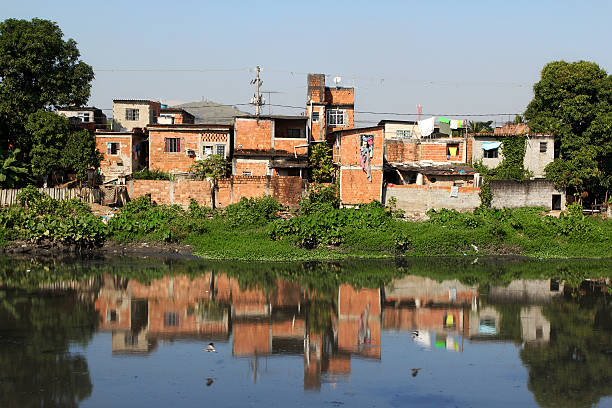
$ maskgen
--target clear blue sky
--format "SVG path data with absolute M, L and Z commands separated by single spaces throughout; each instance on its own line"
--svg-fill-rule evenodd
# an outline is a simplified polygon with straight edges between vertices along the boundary
M 77 41 L 83 60 L 93 66 L 96 72 L 90 103 L 101 108 L 112 108 L 112 98 L 149 98 L 185 102 L 206 99 L 229 104 L 247 103 L 253 94 L 249 69 L 259 64 L 263 67 L 264 89 L 283 92 L 272 96 L 272 103 L 301 106 L 305 103 L 306 72 L 323 73 L 343 78 L 343 85 L 356 87 L 356 111 L 415 113 L 415 104 L 423 104 L 425 113 L 438 114 L 522 112 L 532 97 L 532 87 L 545 63 L 558 59 L 594 61 L 609 72 L 612 68 L 611 36 L 612 1 L 522 1 L 299 1 L 93 1 L 6 1 L 0 9 L 0 18 L 46 18 L 57 22 L 66 36 Z M 103 69 L 216 69 L 206 72 L 107 71 Z M 358 126 L 386 116 L 357 114 Z M 272 107 L 272 113 L 297 113 L 301 111 Z

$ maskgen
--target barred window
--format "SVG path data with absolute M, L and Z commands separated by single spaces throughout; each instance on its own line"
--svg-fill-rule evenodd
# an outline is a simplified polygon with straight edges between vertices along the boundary
M 224 145 L 221 144 L 216 146 L 216 154 L 220 156 L 225 157 L 225 145 Z
M 412 136 L 412 131 L 410 130 L 396 130 L 396 137 L 401 138 L 411 138 Z
M 165 152 L 170 153 L 175 152 L 179 152 L 181 151 L 180 147 L 180 138 L 166 138 L 165 141 Z
M 329 126 L 344 126 L 345 124 L 345 111 L 340 109 L 332 109 L 328 111 L 328 119 L 327 121 Z
M 125 110 L 125 120 L 131 121 L 135 121 L 139 120 L 139 109 L 135 109 L 129 108 Z
M 312 112 L 312 114 L 311 119 L 313 123 L 319 122 L 319 117 L 320 113 L 317 111 L 316 112 Z

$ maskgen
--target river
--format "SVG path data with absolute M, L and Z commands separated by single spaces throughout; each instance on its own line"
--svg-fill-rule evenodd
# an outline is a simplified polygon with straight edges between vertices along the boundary
M 212 262 L 175 258 L 117 258 L 111 259 L 45 260 L 0 259 L 0 407 L 128 407 L 349 406 L 369 407 L 612 406 L 612 298 L 609 279 L 611 261 L 539 261 L 516 259 L 426 259 L 377 262 L 358 260 L 339 263 L 273 264 Z

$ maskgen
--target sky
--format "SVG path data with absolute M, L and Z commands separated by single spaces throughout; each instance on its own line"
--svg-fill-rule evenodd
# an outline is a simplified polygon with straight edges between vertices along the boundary
M 206 100 L 232 105 L 249 103 L 255 88 L 250 83 L 257 65 L 262 67 L 263 89 L 274 93 L 264 95 L 270 104 L 263 111 L 279 114 L 300 114 L 304 109 L 286 108 L 272 105 L 305 106 L 307 73 L 325 73 L 329 85 L 337 75 L 342 79 L 341 86 L 355 86 L 356 126 L 369 126 L 381 119 L 415 119 L 416 105 L 421 104 L 425 115 L 443 115 L 461 119 L 494 119 L 498 124 L 523 111 L 533 96 L 532 88 L 545 64 L 556 60 L 596 62 L 608 72 L 612 71 L 612 55 L 609 42 L 612 37 L 612 1 L 515 0 L 511 1 L 331 1 L 242 1 L 228 0 L 206 1 L 53 1 L 5 0 L 0 10 L 0 21 L 9 18 L 30 19 L 36 17 L 56 21 L 66 37 L 76 40 L 83 60 L 94 67 L 95 75 L 89 104 L 103 109 L 110 116 L 113 99 L 154 99 L 170 104 Z M 251 106 L 238 106 L 242 110 L 254 112 Z

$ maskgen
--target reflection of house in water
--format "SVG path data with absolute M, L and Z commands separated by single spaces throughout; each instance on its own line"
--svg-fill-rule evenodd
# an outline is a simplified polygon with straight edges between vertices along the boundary
M 385 287 L 385 304 L 383 312 L 383 327 L 387 330 L 412 331 L 414 340 L 422 346 L 441 348 L 454 351 L 462 351 L 461 339 L 470 326 L 470 310 L 477 308 L 478 292 L 476 286 L 467 286 L 456 280 L 449 280 L 440 282 L 420 276 L 407 276 L 395 280 Z
M 214 274 L 206 274 L 193 279 L 186 276 L 163 277 L 148 284 L 105 276 L 103 285 L 96 300 L 96 307 L 102 319 L 101 329 L 113 331 L 112 349 L 114 353 L 141 353 L 151 351 L 158 339 L 185 337 L 194 337 L 206 339 L 225 340 L 229 337 L 229 313 L 227 307 L 213 301 L 211 293 L 214 283 Z
M 518 279 L 513 281 L 507 286 L 492 286 L 489 291 L 489 301 L 495 303 L 517 303 L 540 304 L 545 304 L 551 302 L 553 298 L 562 295 L 565 286 L 556 279 L 529 280 L 523 279 Z
M 549 343 L 551 327 L 550 323 L 542 313 L 542 306 L 529 306 L 521 309 L 520 317 L 521 325 L 521 334 L 523 342 L 527 346 L 545 344 Z

